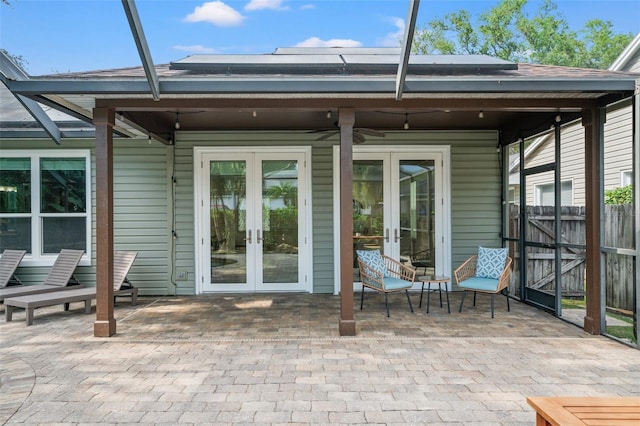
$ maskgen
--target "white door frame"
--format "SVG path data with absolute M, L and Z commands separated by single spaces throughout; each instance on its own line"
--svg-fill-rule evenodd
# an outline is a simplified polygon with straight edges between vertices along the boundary
M 298 208 L 299 212 L 298 249 L 301 286 L 290 290 L 277 289 L 272 285 L 267 284 L 254 291 L 280 291 L 313 292 L 312 232 L 311 161 L 311 147 L 252 147 L 223 147 L 194 147 L 193 154 L 194 202 L 194 238 L 195 286 L 196 294 L 205 293 L 205 281 L 210 280 L 210 247 L 204 242 L 204 236 L 210 232 L 209 215 L 204 213 L 209 203 L 209 194 L 204 193 L 209 181 L 208 164 L 205 168 L 205 158 L 209 161 L 211 156 L 217 156 L 222 159 L 230 159 L 235 155 L 238 159 L 242 159 L 249 155 L 265 156 L 267 158 L 279 154 L 299 154 L 301 158 L 298 186 Z M 233 291 L 221 288 L 220 292 Z
M 436 175 L 435 200 L 441 200 L 440 204 L 436 201 L 436 242 L 437 246 L 435 264 L 437 274 L 451 277 L 451 206 L 450 145 L 438 145 L 426 146 L 404 145 L 392 146 L 384 145 L 370 146 L 353 146 L 354 160 L 364 155 L 372 159 L 383 158 L 397 158 L 403 154 L 411 154 L 412 158 L 419 158 L 424 157 L 436 160 Z M 334 294 L 340 294 L 340 197 L 334 196 Z M 334 172 L 333 188 L 334 194 L 339 194 L 340 188 L 340 147 L 336 144 L 333 148 L 333 165 Z M 391 170 L 385 168 L 385 172 L 392 178 Z M 420 283 L 415 283 L 413 289 L 420 289 Z M 385 199 L 390 199 L 390 194 L 385 193 Z M 361 288 L 354 283 L 354 290 Z M 447 285 L 451 290 L 451 281 Z

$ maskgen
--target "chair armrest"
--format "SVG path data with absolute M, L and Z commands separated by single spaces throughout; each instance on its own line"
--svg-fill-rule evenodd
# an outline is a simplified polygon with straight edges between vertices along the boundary
M 468 259 L 455 270 L 454 274 L 457 284 L 475 275 L 477 262 L 477 254 Z
M 512 259 L 511 257 L 507 257 L 507 259 L 505 267 L 503 271 L 500 276 L 497 289 L 496 293 L 501 291 L 509 285 L 511 269 L 512 265 Z
M 412 282 L 415 282 L 415 278 L 416 270 L 396 260 L 382 254 L 387 269 L 388 275 L 392 277 L 398 278 Z
M 374 269 L 369 265 L 365 263 L 358 259 L 359 271 L 362 284 L 368 287 L 382 291 L 384 291 L 384 275 Z

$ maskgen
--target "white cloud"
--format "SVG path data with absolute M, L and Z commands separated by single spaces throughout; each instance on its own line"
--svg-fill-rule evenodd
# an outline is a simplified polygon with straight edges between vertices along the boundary
M 288 10 L 288 7 L 282 6 L 282 0 L 252 0 L 245 6 L 245 10 L 250 11 L 267 9 L 278 10 Z
M 241 25 L 245 17 L 231 7 L 221 1 L 211 1 L 202 4 L 194 9 L 194 12 L 186 16 L 184 20 L 187 22 L 207 22 L 217 26 L 225 27 Z
M 362 43 L 354 40 L 348 39 L 338 39 L 322 40 L 317 37 L 311 37 L 295 45 L 295 47 L 361 47 Z
M 175 45 L 174 44 L 173 49 L 190 53 L 199 54 L 211 54 L 216 53 L 216 49 L 212 48 L 210 48 L 200 45 L 193 45 L 189 46 L 179 45 Z
M 301 10 L 307 10 L 314 9 L 317 7 L 313 4 L 305 4 L 301 6 L 300 7 Z
M 405 23 L 403 19 L 395 17 L 391 17 L 386 20 L 388 21 L 397 28 L 397 31 L 388 33 L 379 43 L 380 46 L 389 47 L 400 47 L 402 41 L 404 37 L 405 27 Z

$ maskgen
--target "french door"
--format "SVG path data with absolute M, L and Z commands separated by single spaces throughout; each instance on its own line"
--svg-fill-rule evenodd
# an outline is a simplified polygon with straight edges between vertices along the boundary
M 391 149 L 380 147 L 354 147 L 353 160 L 353 223 L 354 270 L 356 266 L 355 250 L 379 249 L 382 253 L 415 267 L 419 274 L 450 274 L 449 219 L 448 176 L 444 171 L 448 162 L 448 148 L 395 147 Z
M 309 291 L 310 276 L 308 209 L 307 195 L 306 152 L 263 150 L 248 150 L 233 154 L 226 150 L 202 149 L 196 156 L 196 165 L 199 166 L 196 201 L 198 232 L 196 239 L 198 262 L 199 292 L 230 292 Z

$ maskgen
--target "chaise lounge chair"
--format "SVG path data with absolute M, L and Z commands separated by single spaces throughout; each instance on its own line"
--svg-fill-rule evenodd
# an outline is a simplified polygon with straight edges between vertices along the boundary
M 73 275 L 77 267 L 84 252 L 83 250 L 62 249 L 59 254 L 43 283 L 38 285 L 23 285 L 4 288 L 0 288 L 0 302 L 10 297 L 14 297 L 72 289 L 81 287 L 82 286 L 79 282 Z
M 26 310 L 26 319 L 27 325 L 33 325 L 34 311 L 37 308 L 63 304 L 65 311 L 69 310 L 69 304 L 75 302 L 84 302 L 85 306 L 84 312 L 88 315 L 91 311 L 91 303 L 96 297 L 96 287 L 70 289 L 69 290 L 29 295 L 9 298 L 5 299 L 5 314 L 7 322 L 12 321 L 12 315 L 15 308 L 22 308 Z M 127 276 L 128 273 L 137 255 L 137 252 L 117 251 L 114 254 L 114 297 L 131 295 L 131 305 L 136 305 L 137 299 L 138 289 L 132 285 Z
M 8 286 L 21 285 L 22 283 L 19 278 L 15 276 L 15 272 L 26 252 L 26 250 L 17 250 L 5 249 L 0 259 L 0 288 L 4 288 Z

